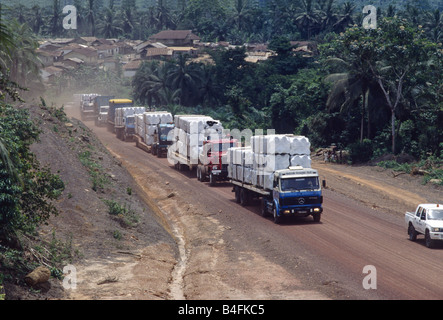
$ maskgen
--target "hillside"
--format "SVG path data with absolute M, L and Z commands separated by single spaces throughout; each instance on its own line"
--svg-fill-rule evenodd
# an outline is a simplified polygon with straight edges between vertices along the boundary
M 34 239 L 26 239 L 27 247 L 24 254 L 27 263 L 50 265 L 62 270 L 64 266 L 71 264 L 76 267 L 78 285 L 82 285 L 81 297 L 75 290 L 63 290 L 61 280 L 51 277 L 49 285 L 33 291 L 23 283 L 23 274 L 15 273 L 10 281 L 5 281 L 6 299 L 93 299 L 97 297 L 97 291 L 102 290 L 99 296 L 103 299 L 117 297 L 123 300 L 129 292 L 139 292 L 133 287 L 144 287 L 137 297 L 131 295 L 131 299 L 155 299 L 168 297 L 168 284 L 176 259 L 176 243 L 162 225 L 144 200 L 143 196 L 131 176 L 82 123 L 74 119 L 67 121 L 61 112 L 59 118 L 51 116 L 47 108 L 33 105 L 29 107 L 32 116 L 41 126 L 40 142 L 32 146 L 32 150 L 36 155 L 41 164 L 50 166 L 53 173 L 59 174 L 65 185 L 64 193 L 57 203 L 59 215 L 50 218 L 47 225 L 41 227 Z M 143 272 L 140 279 L 131 271 L 138 270 L 158 269 L 156 273 Z M 111 292 L 106 292 L 106 286 L 100 285 L 108 282 L 116 283 Z M 119 284 L 125 284 L 119 292 Z

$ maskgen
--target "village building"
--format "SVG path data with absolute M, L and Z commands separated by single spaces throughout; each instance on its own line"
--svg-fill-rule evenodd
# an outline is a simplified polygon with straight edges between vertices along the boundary
M 192 34 L 192 30 L 164 30 L 150 37 L 149 40 L 155 42 L 159 42 L 169 47 L 177 46 L 178 47 L 186 47 L 188 46 L 193 47 L 196 43 L 200 41 L 200 37 L 199 37 L 193 33 Z
M 72 58 L 76 58 L 80 59 L 85 62 L 85 64 L 93 65 L 98 63 L 98 57 L 97 50 L 91 48 L 85 47 L 81 48 L 77 48 L 73 47 L 75 48 L 64 50 L 63 58 L 65 59 Z
M 139 59 L 137 59 L 129 62 L 123 66 L 123 76 L 126 77 L 134 77 L 137 71 L 140 67 L 143 61 Z
M 42 68 L 40 73 L 43 81 L 45 83 L 49 83 L 54 82 L 56 77 L 61 75 L 64 71 L 63 69 L 58 67 L 53 66 L 49 66 L 44 68 Z

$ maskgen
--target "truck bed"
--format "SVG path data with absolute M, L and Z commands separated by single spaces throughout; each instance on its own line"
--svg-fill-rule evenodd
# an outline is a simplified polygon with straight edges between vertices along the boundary
M 270 190 L 266 190 L 257 186 L 255 186 L 251 184 L 244 183 L 240 181 L 234 180 L 231 179 L 230 182 L 235 185 L 239 186 L 257 193 L 262 195 L 266 196 L 270 195 L 271 191 Z

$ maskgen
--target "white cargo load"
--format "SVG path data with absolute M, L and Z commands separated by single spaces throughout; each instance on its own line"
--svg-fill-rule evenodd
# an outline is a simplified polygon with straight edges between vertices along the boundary
M 198 115 L 178 115 L 174 117 L 175 127 L 173 132 L 174 134 L 174 139 L 176 147 L 174 147 L 182 158 L 190 159 L 194 162 L 198 163 L 199 156 L 203 149 L 204 141 L 208 139 L 208 136 L 212 136 L 211 138 L 221 139 L 223 128 L 219 120 L 214 120 L 211 116 Z
M 155 139 L 154 137 L 157 131 L 158 124 L 168 124 L 173 123 L 173 117 L 171 113 L 166 111 L 152 111 L 148 112 L 143 112 L 143 122 L 142 126 L 143 128 L 140 132 L 139 136 L 144 138 L 146 145 L 151 146 L 154 144 Z
M 253 152 L 259 154 L 283 154 L 298 155 L 296 154 L 309 155 L 310 153 L 310 143 L 308 139 L 303 136 L 289 135 L 259 135 L 251 137 L 251 144 Z
M 281 170 L 294 166 L 300 166 L 304 168 L 311 168 L 310 145 L 309 139 L 303 136 L 299 136 L 287 134 L 281 135 L 259 135 L 251 137 L 251 147 L 235 148 L 229 148 L 229 164 L 228 173 L 230 178 L 234 180 L 267 190 L 273 190 L 274 171 Z
M 150 112 L 146 112 L 142 115 L 144 115 L 144 121 L 146 125 L 152 125 L 165 124 L 172 123 L 173 121 L 173 117 L 171 113 L 166 111 L 152 111 Z

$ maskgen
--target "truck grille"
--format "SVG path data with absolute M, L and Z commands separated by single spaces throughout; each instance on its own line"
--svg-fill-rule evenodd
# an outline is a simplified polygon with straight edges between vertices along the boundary
M 280 198 L 280 205 L 285 206 L 299 205 L 316 204 L 320 204 L 324 201 L 322 196 L 319 197 L 315 196 L 310 196 L 308 197 L 296 197 Z

